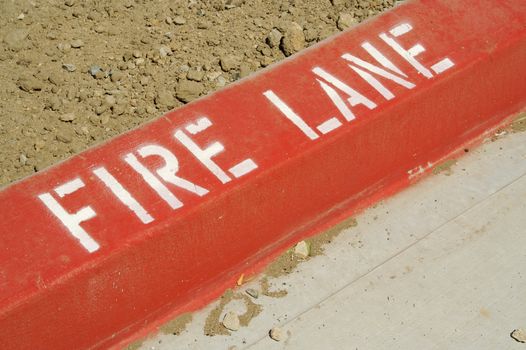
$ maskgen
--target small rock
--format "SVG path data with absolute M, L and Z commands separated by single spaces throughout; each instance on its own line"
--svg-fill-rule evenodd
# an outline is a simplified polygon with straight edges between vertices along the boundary
M 275 28 L 271 30 L 266 39 L 267 44 L 272 48 L 277 47 L 280 45 L 281 40 L 283 36 L 281 32 Z
M 66 0 L 65 3 L 66 6 L 71 7 L 75 5 L 75 0 Z
M 247 294 L 255 299 L 257 299 L 259 297 L 259 293 L 256 289 L 250 288 L 249 287 L 246 291 Z
M 59 98 L 55 95 L 50 98 L 46 105 L 47 108 L 49 108 L 54 111 L 58 111 L 59 110 L 61 106 L 61 102 Z
M 226 85 L 227 81 L 227 79 L 223 76 L 222 75 L 220 76 L 216 79 L 216 86 L 219 87 L 224 87 Z
M 17 51 L 25 47 L 26 45 L 26 40 L 30 32 L 26 29 L 16 29 L 7 33 L 4 38 L 4 42 L 8 48 L 12 50 Z
M 70 43 L 70 44 L 72 48 L 80 48 L 84 46 L 84 42 L 82 40 L 78 39 L 74 40 Z
M 20 13 L 17 17 L 17 20 L 23 20 L 25 18 L 25 14 L 24 13 Z
M 283 52 L 287 57 L 299 51 L 305 47 L 305 38 L 302 27 L 298 24 L 292 21 L 287 27 L 284 34 L 281 44 L 281 48 Z
M 114 96 L 108 95 L 104 97 L 104 103 L 109 106 L 112 106 L 116 104 L 116 100 Z
M 177 25 L 184 25 L 186 23 L 186 19 L 181 16 L 175 16 L 177 17 L 173 18 L 173 23 Z
M 64 143 L 68 143 L 72 142 L 72 136 L 68 133 L 63 131 L 59 131 L 56 136 L 56 139 L 61 142 Z
M 522 343 L 526 343 L 526 329 L 515 329 L 510 335 L 512 338 L 518 342 Z
M 76 70 L 76 66 L 73 64 L 65 63 L 67 64 L 63 64 L 62 66 L 66 71 L 70 72 L 74 72 Z
M 111 107 L 106 104 L 101 104 L 101 105 L 96 107 L 95 109 L 95 113 L 98 115 L 100 115 L 107 111 L 107 110 Z
M 225 314 L 225 315 L 222 322 L 223 326 L 229 330 L 234 331 L 235 331 L 239 330 L 240 326 L 240 322 L 239 318 L 237 314 L 231 311 L 230 311 Z
M 344 30 L 353 26 L 357 24 L 358 23 L 356 19 L 350 14 L 346 13 L 341 13 L 338 18 L 337 25 L 338 29 L 343 30 Z
M 124 74 L 122 72 L 118 71 L 112 71 L 110 77 L 112 82 L 116 82 L 121 81 L 124 76 Z
M 97 25 L 93 28 L 96 33 L 100 34 L 106 32 L 106 28 L 103 25 L 99 24 L 100 25 Z
M 220 58 L 220 65 L 223 71 L 228 72 L 234 69 L 238 66 L 238 62 L 236 57 L 229 55 L 225 55 Z
M 294 255 L 302 259 L 303 259 L 307 258 L 310 254 L 310 248 L 307 242 L 305 241 L 299 241 L 301 242 L 297 243 L 294 249 Z
M 48 81 L 54 85 L 56 85 L 57 86 L 61 84 L 62 80 L 59 74 L 55 72 L 51 72 L 48 76 Z
M 175 108 L 176 101 L 173 95 L 169 92 L 165 90 L 163 90 L 159 92 L 154 101 L 157 106 L 165 106 L 171 110 L 174 106 Z
M 252 72 L 252 70 L 249 64 L 243 63 L 240 65 L 240 69 L 239 74 L 240 78 L 243 78 L 249 76 Z
M 101 71 L 103 69 L 99 66 L 97 65 L 93 65 L 89 68 L 88 72 L 93 76 L 95 76 L 97 72 Z
M 279 328 L 277 327 L 273 327 L 269 332 L 269 334 L 270 338 L 278 342 L 284 340 L 285 336 L 284 332 Z
M 161 46 L 159 50 L 160 57 L 165 58 L 163 57 L 170 56 L 173 54 L 173 53 L 170 47 L 166 46 Z
M 200 29 L 207 29 L 211 26 L 210 25 L 207 21 L 199 21 L 197 25 L 197 28 Z
M 59 118 L 60 121 L 67 122 L 72 122 L 76 117 L 74 113 L 68 113 L 61 115 Z
M 187 103 L 192 101 L 199 97 L 199 95 L 204 91 L 203 85 L 197 82 L 185 80 L 179 81 L 176 91 L 176 97 L 180 100 Z
M 31 76 L 27 76 L 29 77 L 23 77 L 18 80 L 18 87 L 22 90 L 26 92 L 38 91 L 42 90 L 42 83 L 35 78 Z
M 24 154 L 20 154 L 19 157 L 19 162 L 23 165 L 25 165 L 26 164 L 28 159 L 26 155 Z
M 187 74 L 187 79 L 194 81 L 200 82 L 203 80 L 204 76 L 205 73 L 202 71 L 194 69 L 190 69 Z
M 168 15 L 165 19 L 165 21 L 167 24 L 171 24 L 173 23 L 173 19 L 169 16 Z

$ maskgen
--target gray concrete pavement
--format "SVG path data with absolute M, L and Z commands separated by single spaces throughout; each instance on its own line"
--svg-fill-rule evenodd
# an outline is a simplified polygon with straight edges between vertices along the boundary
M 227 349 L 234 345 L 241 349 L 422 349 L 526 349 L 526 344 L 517 343 L 508 335 L 516 328 L 526 327 L 526 132 L 505 136 L 494 142 L 487 142 L 460 160 L 452 169 L 452 175 L 439 174 L 432 176 L 357 216 L 358 226 L 344 231 L 327 247 L 325 254 L 302 263 L 294 273 L 270 281 L 275 288 L 288 290 L 288 296 L 281 298 L 260 297 L 254 301 L 262 306 L 263 311 L 246 326 L 229 336 L 206 337 L 203 333 L 203 324 L 214 304 L 196 313 L 188 328 L 179 336 L 160 334 L 146 341 L 141 349 Z M 268 337 L 268 330 L 277 325 L 288 335 L 286 340 L 277 343 Z M 235 300 L 223 310 L 244 312 L 245 304 Z M 261 288 L 256 280 L 239 288 Z

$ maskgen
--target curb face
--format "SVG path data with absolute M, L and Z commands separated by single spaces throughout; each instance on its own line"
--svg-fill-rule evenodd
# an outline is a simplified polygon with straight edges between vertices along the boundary
M 168 114 L 154 121 L 0 191 L 1 232 L 0 239 L 0 337 L 7 348 L 100 348 L 110 346 L 164 312 L 190 305 L 201 305 L 228 280 L 283 248 L 289 242 L 316 231 L 345 212 L 404 186 L 439 159 L 493 127 L 526 104 L 526 4 L 519 0 L 479 1 L 425 0 L 409 2 L 250 78 Z

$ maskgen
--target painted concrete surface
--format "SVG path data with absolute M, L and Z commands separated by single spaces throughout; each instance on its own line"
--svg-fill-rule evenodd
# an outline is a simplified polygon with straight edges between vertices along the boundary
M 526 132 L 503 136 L 472 151 L 451 168 L 451 175 L 446 172 L 432 176 L 357 216 L 358 226 L 343 231 L 325 250 L 325 254 L 303 263 L 291 274 L 270 280 L 274 289 L 287 289 L 288 295 L 282 298 L 260 297 L 254 300 L 264 310 L 247 325 L 228 336 L 205 337 L 203 330 L 204 321 L 217 302 L 194 314 L 193 320 L 181 335 L 160 334 L 144 342 L 140 349 L 228 349 L 232 346 L 242 349 L 525 349 L 526 345 L 514 341 L 509 335 L 515 328 L 526 328 Z M 277 343 L 268 336 L 268 331 L 277 325 L 286 335 L 286 340 Z M 230 311 L 243 312 L 246 305 L 238 300 L 226 306 L 223 313 Z M 256 280 L 237 289 L 242 292 L 248 288 L 261 288 Z

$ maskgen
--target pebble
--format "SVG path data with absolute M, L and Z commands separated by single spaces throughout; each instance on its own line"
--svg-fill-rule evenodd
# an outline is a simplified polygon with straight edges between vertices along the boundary
M 187 103 L 192 101 L 199 97 L 199 95 L 203 92 L 204 88 L 203 85 L 197 82 L 185 80 L 179 81 L 176 91 L 176 97 L 183 102 Z
M 26 40 L 30 32 L 26 29 L 16 29 L 7 33 L 4 38 L 4 42 L 8 48 L 12 50 L 17 51 L 25 47 L 26 43 Z
M 277 327 L 273 327 L 269 332 L 269 334 L 270 338 L 278 342 L 284 340 L 285 336 L 284 332 L 279 328 Z
M 116 100 L 115 97 L 114 97 L 110 95 L 106 95 L 104 99 L 104 103 L 109 106 L 112 106 L 116 104 Z
M 210 25 L 207 21 L 199 21 L 197 25 L 197 28 L 200 29 L 207 29 L 211 26 Z
M 19 156 L 19 160 L 22 165 L 25 165 L 26 164 L 28 159 L 26 155 L 24 154 L 20 154 Z
M 64 143 L 71 143 L 72 141 L 72 135 L 64 131 L 59 131 L 56 135 L 56 139 L 61 142 Z
M 223 71 L 228 72 L 238 67 L 238 62 L 236 57 L 231 55 L 225 55 L 220 58 L 220 65 Z
M 74 40 L 70 43 L 70 44 L 72 48 L 77 48 L 77 49 L 82 47 L 84 46 L 84 42 L 82 40 L 78 39 Z
M 252 72 L 252 70 L 249 64 L 243 63 L 240 66 L 240 70 L 239 74 L 240 78 L 243 78 L 249 76 Z
M 338 29 L 343 30 L 344 30 L 358 24 L 357 20 L 350 14 L 346 13 L 341 13 L 338 18 L 337 25 Z
M 75 5 L 75 0 L 66 0 L 65 3 L 66 6 L 71 7 Z
M 20 13 L 17 17 L 17 20 L 23 20 L 25 18 L 25 14 L 24 13 Z
M 307 242 L 305 241 L 299 241 L 294 248 L 294 255 L 300 258 L 304 259 L 308 257 L 310 253 L 310 248 Z
M 222 75 L 220 76 L 216 79 L 216 86 L 219 87 L 224 87 L 226 85 L 227 81 L 227 79 L 223 76 Z
M 246 291 L 247 294 L 255 299 L 257 299 L 259 297 L 259 293 L 256 289 L 250 288 L 249 287 Z
M 522 343 L 526 343 L 526 329 L 516 329 L 511 333 L 511 337 L 518 342 Z
M 110 77 L 112 82 L 116 82 L 121 81 L 124 76 L 124 74 L 122 72 L 118 71 L 112 71 Z
M 90 75 L 97 79 L 101 79 L 105 77 L 105 74 L 101 67 L 97 65 L 92 65 L 89 69 L 88 71 Z
M 240 321 L 238 315 L 234 312 L 230 311 L 225 314 L 225 315 L 222 322 L 223 326 L 229 330 L 234 331 L 235 331 L 239 330 L 240 326 Z
M 163 58 L 167 56 L 171 56 L 173 53 L 170 47 L 166 46 L 161 46 L 159 50 L 160 57 L 164 57 Z
M 26 92 L 38 91 L 42 90 L 43 86 L 42 83 L 35 78 L 33 77 L 23 77 L 18 80 L 18 87 L 22 90 Z
M 47 107 L 54 111 L 58 111 L 59 110 L 61 106 L 61 102 L 59 98 L 55 95 L 49 99 L 49 100 L 46 107 Z
M 203 80 L 205 72 L 195 69 L 190 69 L 187 74 L 187 79 L 194 81 L 200 82 Z
M 173 95 L 169 92 L 165 90 L 161 90 L 157 95 L 154 100 L 155 104 L 158 106 L 165 106 L 169 109 L 170 109 L 174 108 L 176 104 L 176 100 Z
M 68 113 L 61 115 L 59 118 L 60 121 L 65 122 L 72 122 L 76 117 L 74 113 Z
M 287 57 L 299 51 L 305 47 L 305 38 L 302 27 L 298 24 L 294 22 L 290 22 L 286 29 L 281 42 L 281 48 L 283 52 Z
M 177 25 L 184 25 L 186 23 L 186 19 L 184 17 L 180 16 L 175 16 L 177 17 L 173 18 L 173 23 Z
M 64 64 L 63 63 L 62 68 L 70 72 L 72 72 L 76 70 L 76 66 L 72 64 Z
M 272 48 L 277 47 L 280 45 L 281 40 L 283 36 L 281 32 L 277 29 L 275 28 L 271 30 L 266 39 L 267 44 Z

